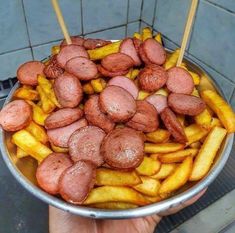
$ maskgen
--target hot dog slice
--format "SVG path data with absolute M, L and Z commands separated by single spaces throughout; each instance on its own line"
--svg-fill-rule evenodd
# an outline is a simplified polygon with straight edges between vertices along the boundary
M 73 163 L 70 158 L 68 154 L 60 153 L 52 153 L 43 160 L 39 165 L 37 169 L 36 174 L 37 181 L 40 187 L 47 192 L 51 194 L 55 194 L 59 193 L 59 179 L 61 175 L 65 170 L 73 165 Z
M 136 104 L 134 99 L 131 94 L 122 88 L 117 86 L 107 86 L 101 93 L 99 99 L 100 106 L 102 111 L 108 114 L 109 117 L 115 122 L 124 122 L 131 118 L 135 113 L 136 111 Z
M 99 96 L 97 95 L 93 95 L 85 102 L 84 109 L 85 116 L 87 120 L 87 121 L 93 125 L 98 127 L 102 129 L 107 133 L 111 131 L 115 126 L 115 124 L 114 122 L 110 120 L 111 119 L 100 110 L 99 101 Z
M 139 43 L 139 47 L 137 44 L 138 48 L 138 53 L 141 59 L 145 64 L 145 65 L 152 64 L 152 63 L 148 58 L 146 55 L 146 54 L 143 48 L 143 43 L 141 43 L 140 45 Z
M 132 95 L 134 99 L 137 99 L 139 90 L 138 89 L 134 82 L 130 79 L 124 76 L 117 76 L 113 78 L 108 82 L 108 85 L 112 85 L 121 87 L 127 91 Z
M 61 176 L 59 182 L 59 191 L 62 197 L 67 201 L 71 203 L 77 204 L 81 204 L 85 199 L 87 196 L 89 192 L 93 187 L 95 182 L 96 173 L 95 166 L 89 162 L 87 161 L 78 161 L 72 166 L 66 169 L 62 175 Z
M 45 128 L 48 129 L 58 128 L 69 125 L 70 124 L 80 119 L 83 115 L 83 111 L 79 108 L 62 108 L 64 109 L 57 110 L 57 111 L 52 113 L 46 118 L 45 123 Z
M 76 130 L 85 126 L 87 126 L 87 122 L 85 119 L 81 119 L 69 125 L 63 127 L 52 129 L 47 130 L 48 139 L 53 145 L 61 147 L 68 147 L 68 142 L 70 137 Z
M 61 68 L 57 62 L 56 57 L 57 56 L 53 56 L 50 60 L 48 64 L 45 66 L 44 71 L 43 69 L 45 75 L 47 76 L 45 77 L 52 78 L 56 78 L 62 74 L 63 74 L 64 71 L 63 68 Z
M 195 116 L 201 113 L 206 107 L 206 105 L 204 101 L 200 98 L 195 96 L 190 95 L 171 93 L 168 97 L 168 103 L 174 112 L 181 114 L 189 115 L 191 116 Z
M 168 106 L 167 103 L 167 97 L 159 94 L 154 94 L 149 96 L 148 96 L 145 100 L 154 106 L 159 114 Z
M 44 71 L 45 66 L 42 62 L 38 61 L 30 61 L 23 64 L 18 68 L 17 73 L 17 78 L 20 82 L 21 83 L 27 85 L 35 86 L 38 84 L 37 77 L 39 75 L 44 75 L 43 69 Z
M 108 165 L 114 168 L 121 169 L 134 169 L 142 162 L 144 153 L 144 143 L 143 138 L 140 132 L 134 130 L 129 128 L 116 128 L 107 135 L 104 140 L 101 147 L 101 151 L 105 161 Z
M 113 42 L 109 41 L 100 39 L 98 39 L 89 38 L 85 40 L 83 44 L 84 48 L 89 50 L 97 48 L 102 47 Z
M 129 70 L 125 70 L 121 71 L 111 72 L 106 69 L 101 65 L 97 65 L 98 71 L 105 77 L 112 77 L 119 76 L 127 74 Z
M 0 112 L 0 124 L 4 130 L 9 131 L 16 131 L 22 129 L 28 125 L 32 119 L 32 111 L 31 107 L 26 101 L 22 100 L 15 100 L 11 102 L 4 106 Z
M 82 37 L 78 36 L 72 36 L 70 37 L 73 45 L 76 45 L 83 46 L 84 42 L 84 39 Z M 62 47 L 67 46 L 66 40 L 65 39 L 61 42 L 60 46 Z
M 194 83 L 192 78 L 189 72 L 184 69 L 180 67 L 174 67 L 167 70 L 168 77 L 167 84 L 166 82 L 167 87 L 171 92 L 185 94 L 191 94 L 194 88 Z

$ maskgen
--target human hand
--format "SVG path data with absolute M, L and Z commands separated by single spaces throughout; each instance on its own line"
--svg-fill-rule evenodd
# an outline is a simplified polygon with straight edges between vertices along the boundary
M 49 208 L 49 225 L 50 233 L 111 233 L 109 232 L 116 233 L 152 233 L 157 225 L 160 221 L 163 216 L 171 215 L 192 204 L 195 202 L 205 193 L 206 189 L 201 192 L 191 199 L 183 203 L 178 206 L 165 211 L 158 215 L 153 215 L 141 218 L 130 219 L 118 220 L 99 220 L 77 216 L 60 210 L 55 208 L 51 206 Z

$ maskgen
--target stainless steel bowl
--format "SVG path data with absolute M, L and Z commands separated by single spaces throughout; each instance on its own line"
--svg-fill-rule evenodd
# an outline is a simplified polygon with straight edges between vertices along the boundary
M 220 149 L 220 150 L 212 167 L 208 174 L 201 181 L 188 184 L 179 190 L 177 194 L 168 199 L 164 200 L 160 202 L 133 209 L 121 210 L 107 210 L 75 205 L 66 202 L 57 196 L 53 196 L 45 192 L 38 187 L 36 181 L 35 174 L 37 163 L 35 160 L 29 157 L 17 159 L 16 154 L 16 149 L 10 139 L 11 134 L 4 132 L 1 128 L 0 133 L 0 145 L 3 158 L 8 168 L 21 185 L 31 193 L 48 204 L 74 214 L 86 217 L 102 219 L 124 219 L 145 216 L 159 213 L 182 203 L 196 195 L 211 183 L 217 176 L 223 168 L 229 156 L 232 147 L 234 135 L 232 134 L 227 135 L 226 139 Z M 189 59 L 184 59 L 184 62 L 194 71 L 207 77 L 213 84 L 218 92 L 223 95 L 218 86 L 199 65 Z M 16 83 L 6 99 L 5 104 L 11 101 L 14 91 L 19 87 L 19 83 Z

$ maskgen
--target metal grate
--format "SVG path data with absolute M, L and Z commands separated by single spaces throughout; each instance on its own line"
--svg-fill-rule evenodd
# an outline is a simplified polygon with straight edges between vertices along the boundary
M 17 79 L 16 78 L 12 78 L 7 80 L 1 81 L 0 82 L 0 99 L 3 98 L 5 98 L 7 96 L 11 89 L 17 81 Z

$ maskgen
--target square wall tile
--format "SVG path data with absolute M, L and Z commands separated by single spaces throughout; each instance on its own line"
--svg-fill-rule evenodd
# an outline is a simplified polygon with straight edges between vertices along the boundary
M 120 1 L 112 0 L 82 0 L 83 20 L 84 32 L 85 34 L 101 30 L 110 28 L 111 27 L 122 25 L 127 23 L 127 10 L 128 0 L 118 0 Z
M 174 50 L 179 47 L 173 42 L 162 35 L 162 39 L 164 47 Z
M 28 40 L 26 25 L 23 11 L 22 2 L 18 0 L 14 0 L 8 1 L 0 0 L 0 19 L 1 17 L 0 26 L 0 53 L 4 53 L 5 52 L 22 48 L 29 47 L 29 38 Z
M 149 24 L 150 25 L 154 24 L 153 23 L 155 12 L 154 13 L 156 1 L 159 1 L 157 0 L 143 0 L 143 7 L 141 16 L 141 20 L 142 20 Z M 158 3 L 157 4 L 158 6 Z
M 118 40 L 124 38 L 125 36 L 126 27 L 124 26 L 120 27 L 114 28 L 111 29 L 105 30 L 99 32 L 88 34 L 84 37 L 87 38 L 96 38 L 112 40 Z
M 50 42 L 58 40 L 63 38 L 63 35 L 58 23 L 55 13 L 52 6 L 51 1 L 45 0 L 36 1 L 28 0 L 23 0 L 30 38 L 32 46 Z M 60 0 L 59 3 L 70 35 L 78 35 L 82 33 L 81 26 L 81 5 L 80 0 Z
M 135 20 L 140 20 L 141 9 L 142 1 L 143 0 L 129 0 L 128 18 L 128 22 L 137 21 Z
M 235 61 L 234 57 L 235 51 L 235 15 L 226 11 L 207 2 L 200 1 L 192 35 L 190 45 L 189 52 L 193 55 L 213 68 L 228 78 L 235 83 Z
M 28 49 L 24 49 L 13 52 L 8 53 L 1 55 L 0 56 L 0 81 L 6 80 L 6 79 L 15 77 L 16 76 L 16 72 L 19 66 L 24 62 L 32 60 L 32 58 L 31 49 L 27 48 Z
M 215 4 L 224 8 L 230 11 L 235 12 L 235 4 L 234 0 L 208 0 L 208 2 L 210 2 L 215 3 Z
M 127 36 L 128 36 L 132 37 L 134 33 L 135 32 L 139 32 L 140 23 L 138 20 L 137 22 L 129 23 L 127 25 Z
M 156 10 L 154 22 L 154 29 L 161 32 L 164 35 L 179 45 L 181 42 L 188 13 L 191 1 L 189 0 L 157 0 Z

